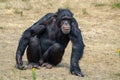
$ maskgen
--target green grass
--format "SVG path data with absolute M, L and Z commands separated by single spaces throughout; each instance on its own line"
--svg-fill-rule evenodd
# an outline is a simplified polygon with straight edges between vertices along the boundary
M 83 15 L 88 15 L 88 13 L 85 7 L 84 9 L 83 7 L 82 12 Z
M 0 26 L 0 30 L 4 29 L 4 27 L 2 26 Z
M 34 68 L 32 68 L 32 80 L 36 80 L 36 69 Z
M 119 8 L 120 10 L 120 1 L 119 3 L 115 3 L 111 6 L 114 8 Z
M 102 3 L 97 3 L 96 2 L 95 7 L 99 7 L 106 6 L 106 4 Z
M 15 9 L 14 13 L 17 14 L 21 14 L 19 15 L 23 16 L 23 11 L 19 9 Z
M 0 2 L 6 2 L 8 0 L 0 0 Z
M 120 49 L 117 49 L 116 53 L 118 53 L 120 58 L 120 50 Z
M 26 2 L 31 0 L 21 0 L 25 2 Z
M 117 73 L 114 75 L 119 76 L 120 76 L 120 73 Z

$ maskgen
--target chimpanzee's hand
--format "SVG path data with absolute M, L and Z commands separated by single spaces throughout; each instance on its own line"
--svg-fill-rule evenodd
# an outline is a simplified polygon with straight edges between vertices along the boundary
M 21 70 L 25 70 L 28 69 L 24 66 L 20 64 L 17 64 L 16 67 L 17 69 Z
M 84 74 L 80 71 L 74 70 L 72 71 L 71 69 L 71 74 L 81 77 L 84 77 Z

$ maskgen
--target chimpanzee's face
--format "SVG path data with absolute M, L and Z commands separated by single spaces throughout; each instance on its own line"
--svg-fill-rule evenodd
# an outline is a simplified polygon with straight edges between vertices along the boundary
M 60 26 L 61 30 L 64 34 L 69 34 L 71 30 L 71 22 L 73 18 L 73 14 L 71 13 L 72 12 L 67 9 L 59 9 L 57 13 L 57 19 L 59 22 L 58 26 Z
M 70 20 L 65 19 L 61 21 L 61 31 L 65 34 L 69 34 L 71 29 Z

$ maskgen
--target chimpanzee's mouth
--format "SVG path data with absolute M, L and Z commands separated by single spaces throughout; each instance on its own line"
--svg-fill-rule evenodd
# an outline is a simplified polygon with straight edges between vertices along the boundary
M 63 25 L 61 28 L 61 29 L 64 34 L 68 34 L 70 31 L 70 26 L 66 25 Z
M 67 26 L 63 27 L 65 31 L 68 31 L 69 29 L 69 27 L 65 27 Z

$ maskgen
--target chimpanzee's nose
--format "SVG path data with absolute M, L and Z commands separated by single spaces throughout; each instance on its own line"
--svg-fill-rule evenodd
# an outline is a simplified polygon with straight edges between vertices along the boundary
M 69 24 L 67 23 L 66 21 L 65 25 Z

